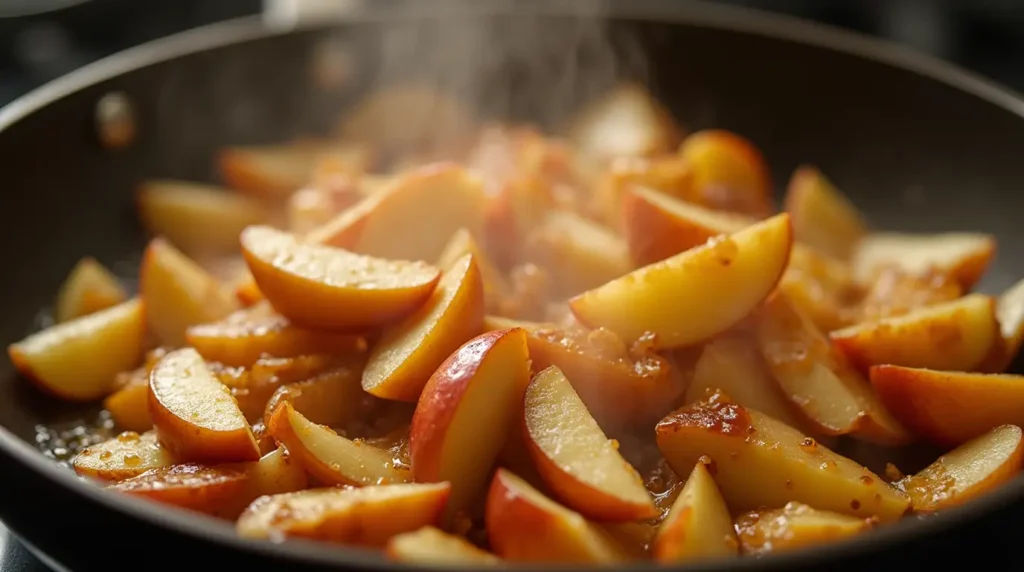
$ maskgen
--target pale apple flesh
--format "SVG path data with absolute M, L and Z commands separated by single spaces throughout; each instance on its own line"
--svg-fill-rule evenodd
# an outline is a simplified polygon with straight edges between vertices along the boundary
M 502 272 L 489 258 L 485 252 L 477 243 L 471 232 L 465 228 L 459 228 L 452 236 L 439 258 L 437 265 L 442 271 L 446 271 L 458 262 L 460 258 L 466 254 L 472 254 L 479 266 L 484 287 L 486 303 L 488 308 L 496 307 L 503 297 L 507 295 L 509 286 Z
M 791 214 L 796 239 L 827 254 L 848 261 L 867 232 L 867 225 L 856 207 L 815 168 L 803 166 L 795 171 L 790 180 L 784 207 Z
M 706 465 L 698 461 L 689 476 L 684 487 L 660 526 L 653 547 L 654 560 L 663 563 L 683 563 L 738 555 L 739 547 L 729 511 Z
M 995 254 L 996 243 L 992 235 L 977 233 L 954 233 L 927 235 L 888 233 L 873 233 L 863 238 L 852 261 L 855 274 L 862 283 L 869 283 L 876 274 L 887 266 L 894 266 L 916 275 L 923 275 L 937 271 L 948 275 L 956 280 L 967 291 L 977 282 L 988 267 Z
M 137 433 L 133 431 L 126 431 L 113 438 L 82 450 L 74 459 L 73 466 L 77 474 L 105 481 L 115 482 L 138 476 L 148 471 L 168 467 L 177 461 L 158 441 L 155 432 Z
M 781 509 L 754 511 L 742 515 L 737 519 L 736 528 L 740 544 L 744 554 L 762 555 L 775 552 L 785 551 L 838 541 L 870 531 L 875 525 L 875 518 L 863 518 L 827 511 L 821 511 L 800 503 L 790 502 Z
M 679 153 L 694 169 L 694 195 L 690 198 L 691 202 L 716 209 L 740 213 L 760 218 L 772 212 L 772 187 L 771 178 L 765 159 L 755 145 L 740 135 L 725 130 L 709 129 L 690 134 L 680 145 Z
M 99 311 L 124 302 L 128 297 L 123 287 L 111 272 L 93 258 L 85 257 L 78 262 L 69 274 L 59 291 L 54 313 L 57 322 L 63 322 Z
M 342 361 L 330 355 L 322 354 L 312 354 L 286 358 L 279 358 L 267 356 L 260 357 L 256 362 L 246 367 L 226 366 L 218 362 L 208 362 L 208 366 L 215 377 L 228 388 L 246 419 L 251 423 L 260 420 L 270 399 L 281 387 L 291 385 L 321 375 L 327 375 L 345 367 L 339 365 Z
M 268 423 L 273 414 L 282 403 L 290 403 L 295 410 L 313 423 L 320 425 L 335 426 L 345 426 L 359 419 L 364 419 L 374 412 L 378 400 L 363 391 L 360 382 L 362 359 L 354 364 L 335 366 L 326 371 L 320 372 L 306 379 L 278 387 L 266 402 L 263 408 L 263 420 Z
M 462 538 L 444 532 L 432 526 L 427 526 L 416 531 L 400 534 L 391 538 L 387 544 L 386 553 L 391 560 L 412 564 L 440 566 L 496 566 L 500 561 L 497 557 L 474 546 Z
M 550 211 L 526 239 L 526 249 L 531 258 L 550 274 L 558 295 L 563 296 L 575 295 L 615 279 L 632 270 L 626 243 L 612 231 L 575 213 L 564 211 Z
M 792 239 L 788 215 L 781 214 L 733 234 L 713 239 L 703 246 L 686 251 L 663 261 L 647 266 L 573 298 L 569 304 L 580 322 L 590 327 L 607 327 L 627 341 L 635 341 L 650 332 L 656 335 L 656 348 L 669 348 L 691 345 L 705 340 L 731 327 L 749 314 L 775 287 L 787 265 Z

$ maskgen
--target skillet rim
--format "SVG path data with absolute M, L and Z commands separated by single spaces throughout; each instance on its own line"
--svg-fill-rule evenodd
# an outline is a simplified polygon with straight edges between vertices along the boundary
M 918 75 L 960 91 L 1024 119 L 1024 95 L 957 66 L 880 39 L 818 23 L 749 8 L 694 2 L 670 4 L 661 0 L 603 0 L 596 13 L 615 19 L 671 22 L 696 27 L 755 35 L 866 59 L 903 72 Z M 243 17 L 196 28 L 121 51 L 87 65 L 35 89 L 0 109 L 0 132 L 54 102 L 96 84 L 152 65 L 212 49 L 304 31 L 314 31 L 340 24 L 356 24 L 407 18 L 439 17 L 438 12 L 400 11 L 391 6 L 376 7 L 300 25 L 272 26 L 260 16 Z M 110 494 L 46 459 L 32 446 L 0 425 L 0 452 L 56 485 L 68 489 L 95 505 L 139 519 L 157 527 L 165 527 L 198 541 L 212 541 L 235 550 L 245 550 L 315 565 L 356 566 L 377 570 L 409 567 L 383 559 L 378 553 L 356 548 L 331 546 L 298 539 L 279 544 L 239 538 L 231 525 L 214 518 L 121 495 Z M 785 569 L 797 565 L 823 564 L 865 552 L 881 552 L 905 541 L 959 526 L 969 526 L 999 507 L 1024 498 L 1024 474 L 982 498 L 924 520 L 909 518 L 850 540 L 762 558 L 748 558 L 684 567 L 704 571 Z M 514 8 L 516 12 L 544 15 L 585 15 L 577 4 L 528 0 Z M 442 5 L 459 5 L 459 14 L 499 14 L 511 11 L 508 6 L 482 8 L 478 3 L 441 0 Z M 630 569 L 665 569 L 649 562 L 628 563 Z M 548 570 L 580 569 L 568 567 L 542 567 Z

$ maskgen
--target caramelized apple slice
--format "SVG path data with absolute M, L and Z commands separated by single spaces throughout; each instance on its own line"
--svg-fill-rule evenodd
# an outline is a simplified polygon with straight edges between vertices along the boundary
M 372 350 L 362 378 L 362 386 L 369 393 L 385 399 L 415 401 L 432 373 L 457 348 L 481 331 L 484 312 L 483 287 L 480 272 L 473 255 L 465 255 L 444 274 L 430 300 L 401 322 L 386 330 Z
M 732 520 L 724 500 L 706 466 L 698 461 L 668 514 L 660 526 L 653 547 L 654 559 L 661 563 L 685 563 L 737 555 L 739 547 L 733 527 Z
M 472 254 L 479 267 L 484 288 L 485 297 L 488 307 L 493 307 L 508 294 L 509 287 L 504 276 L 501 272 L 486 255 L 477 243 L 468 229 L 462 228 L 454 233 L 440 256 L 437 265 L 443 271 L 449 270 L 464 254 Z
M 764 511 L 755 511 L 742 515 L 737 519 L 736 528 L 743 553 L 758 555 L 819 545 L 848 538 L 872 529 L 874 525 L 874 519 L 865 519 L 828 511 L 820 511 L 803 504 L 792 502 L 786 504 L 784 508 Z
M 620 157 L 612 161 L 601 176 L 594 194 L 595 207 L 605 223 L 615 229 L 622 228 L 630 222 L 623 217 L 623 197 L 631 189 L 637 187 L 646 187 L 669 196 L 685 199 L 693 194 L 694 173 L 687 161 L 678 155 L 669 155 L 655 158 Z
M 492 467 L 522 406 L 524 392 L 529 381 L 530 365 L 526 334 L 522 329 L 507 329 L 483 334 L 469 341 L 453 353 L 432 375 L 423 390 L 412 419 L 409 447 L 413 473 L 418 482 L 451 482 L 452 493 L 448 509 L 449 514 L 467 507 L 484 491 Z
M 416 531 L 393 536 L 386 546 L 386 553 L 390 560 L 412 564 L 436 566 L 489 566 L 498 565 L 500 561 L 497 557 L 474 546 L 462 538 L 446 533 L 431 526 L 427 526 Z
M 287 230 L 299 236 L 303 236 L 327 223 L 337 215 L 361 201 L 365 196 L 358 181 L 351 176 L 338 174 L 327 178 L 311 186 L 301 188 L 288 198 L 287 209 Z
M 12 364 L 24 375 L 36 382 L 41 388 L 61 398 L 77 401 L 93 401 L 111 392 L 117 373 L 133 368 L 142 358 L 145 329 L 142 303 L 136 298 L 113 307 L 49 327 L 9 346 L 8 351 Z
M 552 279 L 557 295 L 573 295 L 595 287 L 628 273 L 631 268 L 627 248 L 623 240 L 608 229 L 571 212 L 565 211 L 550 211 L 542 222 L 527 238 L 527 250 L 529 258 L 545 269 Z
M 148 432 L 141 435 L 132 431 L 126 431 L 113 438 L 83 450 L 74 458 L 73 465 L 77 474 L 107 481 L 119 481 L 135 477 L 150 470 L 168 467 L 175 463 L 175 458 L 158 442 L 155 432 Z
M 743 137 L 725 130 L 705 130 L 691 134 L 682 143 L 678 152 L 691 166 L 694 172 L 694 195 L 690 201 L 710 208 L 741 213 L 756 217 L 763 217 L 772 211 L 772 183 L 766 162 L 757 147 Z
M 327 427 L 313 423 L 296 411 L 290 403 L 285 402 L 278 406 L 267 423 L 268 431 L 275 439 L 284 444 L 306 470 L 324 483 L 361 486 L 408 482 L 412 479 L 407 468 L 398 466 L 389 452 L 340 436 Z
M 364 392 L 361 386 L 362 360 L 349 364 L 342 364 L 303 380 L 285 384 L 277 388 L 266 402 L 263 417 L 267 423 L 281 403 L 290 403 L 294 409 L 315 424 L 331 426 L 345 426 L 356 420 L 368 418 L 377 399 Z
M 715 239 L 702 246 L 640 269 L 573 298 L 570 302 L 572 310 L 581 323 L 591 327 L 607 327 L 627 341 L 637 340 L 648 331 L 656 335 L 655 345 L 660 348 L 681 347 L 701 342 L 731 327 L 743 318 L 772 291 L 787 265 L 792 239 L 788 215 L 781 214 L 733 234 Z
M 103 400 L 103 406 L 109 413 L 116 426 L 124 431 L 143 432 L 150 430 L 153 426 L 148 409 L 149 379 L 149 369 L 144 367 L 132 371 L 119 373 L 115 379 L 115 385 L 119 388 Z
M 99 311 L 121 303 L 128 299 L 124 289 L 113 274 L 92 257 L 84 257 L 76 264 L 61 287 L 55 308 L 55 318 L 57 322 L 63 322 Z
M 194 262 L 161 238 L 156 238 L 150 242 L 143 256 L 140 278 L 140 295 L 146 307 L 146 318 L 150 329 L 164 345 L 179 347 L 185 345 L 185 330 L 191 325 L 216 321 L 224 318 L 238 308 L 236 301 L 217 280 Z
M 224 189 L 202 184 L 182 181 L 158 180 L 146 182 L 139 188 L 137 198 L 140 218 L 144 227 L 151 235 L 164 237 L 176 247 L 194 256 L 198 254 L 233 252 L 236 248 L 239 234 L 247 226 L 267 223 L 270 219 L 269 210 L 261 203 L 251 198 L 236 194 Z
M 150 412 L 161 443 L 179 458 L 193 461 L 234 462 L 259 460 L 259 450 L 249 425 L 227 387 L 216 379 L 207 368 L 200 355 L 194 349 L 187 348 L 168 353 L 154 368 L 150 376 Z
M 111 486 L 112 490 L 158 502 L 209 514 L 216 514 L 226 505 L 243 493 L 246 486 L 247 474 L 241 470 L 225 467 L 210 467 L 189 463 L 154 469 Z
M 627 83 L 619 86 L 587 106 L 576 116 L 569 129 L 569 141 L 585 155 L 601 158 L 624 156 L 646 156 L 670 151 L 678 142 L 680 134 L 679 128 L 669 112 L 659 104 L 642 85 Z
M 300 142 L 282 145 L 240 147 L 229 147 L 219 151 L 218 166 L 222 177 L 230 187 L 254 196 L 274 200 L 283 200 L 312 179 L 316 164 L 328 155 L 352 174 L 365 172 L 372 162 L 372 156 L 368 147 L 351 144 L 347 146 L 323 142 Z
M 787 191 L 784 207 L 791 215 L 796 239 L 827 254 L 843 260 L 849 260 L 867 231 L 867 225 L 860 213 L 844 194 L 835 187 L 814 167 L 802 166 L 793 173 Z
M 318 375 L 328 375 L 335 372 L 347 373 L 351 377 L 350 368 L 363 362 L 357 357 L 351 360 L 340 359 L 324 354 L 316 354 L 285 358 L 279 358 L 264 356 L 248 367 L 230 367 L 214 362 L 209 365 L 211 372 L 222 383 L 228 387 L 243 414 L 251 424 L 261 418 L 268 402 L 278 389 L 286 385 L 306 380 Z
M 828 435 L 854 434 L 859 437 L 882 444 L 898 445 L 910 442 L 910 436 L 878 401 L 870 386 L 860 373 L 852 368 L 809 319 L 791 303 L 785 295 L 777 294 L 768 300 L 757 314 L 757 338 L 761 352 L 786 398 L 794 405 L 822 432 Z
M 562 372 L 557 367 L 549 367 L 535 376 L 526 391 L 524 410 L 524 433 L 528 448 L 544 481 L 567 506 L 591 518 L 607 521 L 629 521 L 655 517 L 657 511 L 638 474 L 619 454 L 614 443 L 607 438 Z
M 832 341 L 854 363 L 865 369 L 871 365 L 884 364 L 946 370 L 973 371 L 983 364 L 987 358 L 999 349 L 999 324 L 996 318 L 995 301 L 987 295 L 973 294 L 954 301 L 921 308 L 903 315 L 860 324 L 832 332 L 830 336 Z
M 853 260 L 855 274 L 862 283 L 870 283 L 878 271 L 887 266 L 896 266 L 911 274 L 922 275 L 936 271 L 952 276 L 966 292 L 981 278 L 995 254 L 996 244 L 994 237 L 987 234 L 952 232 L 939 234 L 923 235 L 892 233 L 876 233 L 866 236 L 859 245 Z
M 920 472 L 897 483 L 909 494 L 913 510 L 919 512 L 933 512 L 953 507 L 975 499 L 993 490 L 1017 476 L 1024 463 L 1024 446 L 1021 428 L 1013 425 L 1001 425 L 946 454 Z
M 498 469 L 492 481 L 486 504 L 485 517 L 489 541 L 496 554 L 511 562 L 614 564 L 626 560 L 621 547 L 601 528 L 587 521 L 578 513 L 568 509 L 549 499 L 521 479 L 505 469 Z
M 430 296 L 437 284 L 440 274 L 436 268 L 421 262 L 391 261 L 359 255 L 333 248 L 299 243 L 294 236 L 268 227 L 248 227 L 241 235 L 242 252 L 262 293 L 278 311 L 294 323 L 312 328 L 347 330 L 383 325 L 405 316 L 423 304 Z
M 939 445 L 955 446 L 977 437 L 1002 424 L 1024 425 L 1024 377 L 1015 375 L 990 375 L 974 373 L 940 371 L 883 365 L 870 368 L 871 382 L 882 403 L 902 422 L 917 434 Z
M 484 226 L 487 250 L 495 254 L 497 263 L 506 267 L 521 262 L 525 254 L 524 249 L 526 239 L 532 231 L 544 221 L 547 212 L 555 207 L 555 198 L 550 183 L 538 175 L 516 176 L 505 183 L 499 192 L 489 203 L 486 209 Z
M 437 524 L 449 494 L 449 485 L 445 483 L 429 484 L 403 484 L 357 488 L 314 489 L 260 498 L 252 504 L 238 520 L 237 531 L 241 537 L 264 539 L 285 536 L 372 547 L 382 547 L 395 535 Z
M 365 351 L 365 340 L 358 336 L 304 328 L 294 325 L 286 317 L 249 308 L 236 312 L 220 322 L 190 326 L 186 332 L 186 339 L 205 359 L 231 366 L 250 366 L 263 356 L 286 358 L 318 354 L 351 355 Z
M 1011 364 L 1019 352 L 1024 341 L 1024 281 L 1023 279 L 1001 294 L 997 300 L 996 315 L 1000 325 L 1001 341 L 997 355 L 993 357 L 987 369 L 991 371 L 1003 371 Z
M 736 511 L 751 510 L 765 506 L 779 506 L 791 501 L 802 502 L 818 508 L 861 517 L 875 516 L 884 521 L 898 520 L 910 505 L 907 497 L 858 464 L 833 452 L 796 430 L 759 412 L 739 406 L 722 394 L 717 394 L 705 402 L 687 406 L 671 414 L 658 424 L 656 431 L 658 445 L 665 458 L 676 472 L 685 471 L 705 455 L 713 461 L 715 480 L 729 507 Z

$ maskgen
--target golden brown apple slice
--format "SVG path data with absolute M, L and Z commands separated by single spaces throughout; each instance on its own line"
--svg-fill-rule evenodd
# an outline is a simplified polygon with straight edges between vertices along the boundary
M 680 156 L 674 154 L 653 158 L 629 157 L 620 157 L 612 161 L 601 175 L 593 195 L 594 209 L 606 225 L 618 230 L 630 223 L 623 216 L 623 197 L 631 189 L 637 187 L 645 187 L 666 195 L 683 199 L 693 195 L 694 176 L 690 164 Z
M 843 260 L 849 260 L 867 231 L 867 223 L 850 200 L 816 169 L 808 166 L 802 166 L 793 173 L 788 186 L 784 207 L 791 215 L 796 239 L 827 254 Z
M 686 471 L 706 455 L 713 461 L 715 481 L 729 506 L 734 511 L 752 510 L 765 506 L 779 506 L 791 501 L 802 502 L 821 509 L 862 517 L 876 516 L 883 521 L 899 520 L 910 504 L 906 496 L 860 465 L 835 453 L 796 430 L 759 412 L 732 403 L 725 394 L 717 394 L 705 402 L 684 407 L 662 420 L 656 428 L 658 447 L 675 472 Z
M 423 390 L 412 418 L 409 447 L 413 473 L 418 482 L 450 482 L 453 487 L 448 509 L 449 514 L 467 507 L 484 491 L 492 467 L 522 406 L 523 396 L 530 377 L 530 363 L 525 330 L 509 329 L 490 332 L 474 338 L 455 351 L 432 375 Z
M 179 458 L 194 461 L 229 462 L 236 461 L 252 461 L 260 459 L 259 450 L 249 425 L 228 388 L 213 376 L 195 349 L 185 348 L 170 353 L 163 357 L 150 374 L 150 412 L 161 443 Z
M 484 332 L 514 328 L 520 328 L 530 333 L 550 329 L 557 329 L 557 325 L 550 322 L 538 322 L 508 318 L 503 316 L 491 315 L 484 316 Z
M 365 172 L 372 162 L 372 155 L 368 147 L 353 144 L 345 145 L 323 142 L 300 142 L 283 145 L 241 147 L 229 147 L 221 150 L 218 159 L 218 167 L 225 182 L 232 188 L 257 197 L 274 200 L 283 200 L 311 180 L 318 162 L 327 156 L 353 174 Z
M 369 393 L 385 399 L 415 402 L 432 373 L 453 351 L 482 330 L 484 307 L 482 278 L 474 257 L 466 254 L 444 273 L 431 299 L 401 322 L 386 330 L 372 350 L 362 378 L 362 386 Z
M 131 431 L 126 431 L 113 438 L 83 450 L 74 458 L 73 465 L 77 474 L 107 481 L 119 481 L 138 476 L 150 470 L 168 467 L 175 463 L 175 459 L 158 441 L 154 431 L 141 434 Z
M 569 507 L 588 517 L 604 521 L 631 521 L 657 516 L 657 511 L 638 474 L 620 455 L 614 443 L 607 438 L 562 372 L 556 367 L 550 367 L 536 375 L 527 388 L 524 403 L 524 433 L 528 449 L 542 478 L 559 499 Z
M 681 380 L 674 376 L 669 361 L 651 350 L 647 339 L 629 346 L 611 331 L 601 328 L 590 331 L 579 329 L 564 329 L 550 326 L 534 328 L 528 339 L 534 372 L 556 365 L 571 382 L 575 391 L 601 426 L 607 428 L 633 427 L 655 421 L 669 411 L 684 389 Z
M 940 371 L 883 365 L 870 368 L 871 382 L 882 403 L 906 426 L 920 436 L 939 445 L 955 446 L 977 437 L 997 426 L 1004 424 L 1023 425 L 1024 418 L 1024 377 L 1015 375 L 990 375 L 974 373 Z
M 269 223 L 270 214 L 265 205 L 251 198 L 236 194 L 224 189 L 192 182 L 165 180 L 146 181 L 139 189 L 137 196 L 139 216 L 143 226 L 151 235 L 163 237 L 168 240 L 176 247 L 190 255 L 231 252 L 237 248 L 238 235 L 246 226 Z
M 143 256 L 140 274 L 140 295 L 146 307 L 146 317 L 149 328 L 163 344 L 178 347 L 185 345 L 185 330 L 191 325 L 216 321 L 224 318 L 239 307 L 237 302 L 214 277 L 163 239 L 157 238 L 150 242 Z
M 389 559 L 400 562 L 428 566 L 496 566 L 501 562 L 497 557 L 476 547 L 460 537 L 449 534 L 431 526 L 427 526 L 416 531 L 393 536 L 387 544 L 386 553 Z
M 272 444 L 270 450 L 263 454 L 259 461 L 221 465 L 215 467 L 241 471 L 246 475 L 245 487 L 235 495 L 217 504 L 212 514 L 235 521 L 248 506 L 259 497 L 293 492 L 306 489 L 309 483 L 306 472 L 302 467 L 284 447 L 278 446 L 271 438 Z
M 585 155 L 601 158 L 624 156 L 646 156 L 670 151 L 679 141 L 680 131 L 670 113 L 658 103 L 644 87 L 638 84 L 624 83 L 585 107 L 574 119 L 568 130 L 570 142 Z
M 306 470 L 324 483 L 360 486 L 410 482 L 412 478 L 408 468 L 397 463 L 388 451 L 342 437 L 329 428 L 312 422 L 296 411 L 291 403 L 285 402 L 278 406 L 267 423 L 267 429 L 275 439 L 284 444 Z
M 698 461 L 668 514 L 660 526 L 653 547 L 654 559 L 661 563 L 684 563 L 738 555 L 739 546 L 728 509 L 706 465 Z
M 121 303 L 127 300 L 127 294 L 115 276 L 94 258 L 84 257 L 76 264 L 63 284 L 59 292 L 55 308 L 55 318 L 57 322 L 63 322 L 99 311 Z
M 1001 339 L 997 353 L 986 364 L 986 371 L 1003 371 L 1011 364 L 1018 354 L 1024 342 L 1024 280 L 1021 280 L 1002 293 L 997 300 L 996 314 L 1000 327 Z
M 709 209 L 643 186 L 633 186 L 624 195 L 622 202 L 622 218 L 624 222 L 624 233 L 633 263 L 637 266 L 652 264 L 703 244 L 715 236 L 733 233 L 756 223 L 756 219 L 737 214 Z
M 555 207 L 555 197 L 550 183 L 539 175 L 520 175 L 509 180 L 502 186 L 497 195 L 490 200 L 485 210 L 484 229 L 488 251 L 493 252 L 498 264 L 507 267 L 521 262 L 524 256 L 524 244 L 527 236 L 543 222 L 547 212 Z
M 690 404 L 705 400 L 717 390 L 721 390 L 740 406 L 760 411 L 792 427 L 804 428 L 807 424 L 796 412 L 794 407 L 785 397 L 769 371 L 756 343 L 742 336 L 735 335 L 718 338 L 705 345 L 696 364 L 693 377 L 686 391 L 685 403 Z
M 430 296 L 438 282 L 440 274 L 436 268 L 423 262 L 392 261 L 355 254 L 340 249 L 299 243 L 294 236 L 268 227 L 254 226 L 246 229 L 241 236 L 242 252 L 260 290 L 274 308 L 294 323 L 308 327 L 338 330 L 350 330 L 377 326 L 397 320 L 421 306 Z
M 327 223 L 338 214 L 358 203 L 366 196 L 362 191 L 359 181 L 350 176 L 338 174 L 330 177 L 311 186 L 301 188 L 289 197 L 286 209 L 287 230 L 300 236 L 304 236 L 315 229 Z
M 593 328 L 605 327 L 620 335 L 625 341 L 633 341 L 650 332 L 656 336 L 657 348 L 681 347 L 701 342 L 731 327 L 750 313 L 775 287 L 787 265 L 792 239 L 788 215 L 781 214 L 730 235 L 711 240 L 706 245 L 686 251 L 663 261 L 645 267 L 570 299 L 571 309 L 581 323 Z
M 137 476 L 113 485 L 109 489 L 122 493 L 141 497 L 153 501 L 208 514 L 216 514 L 233 500 L 244 493 L 248 476 L 243 470 L 227 467 L 209 467 L 192 463 L 153 469 Z
M 796 305 L 803 311 L 820 330 L 827 332 L 847 326 L 856 318 L 856 314 L 850 306 L 852 302 L 861 296 L 860 288 L 854 279 L 849 265 L 810 247 L 795 243 L 791 252 L 789 265 L 779 285 L 779 289 Z
M 877 443 L 893 445 L 905 444 L 911 440 L 910 436 L 881 404 L 862 375 L 854 369 L 807 317 L 781 293 L 770 298 L 757 314 L 757 337 L 760 350 L 785 397 L 802 412 L 817 429 L 828 435 L 852 434 Z
M 265 403 L 263 418 L 268 424 L 271 417 L 281 403 L 290 403 L 296 411 L 315 424 L 339 427 L 346 426 L 359 419 L 367 419 L 374 410 L 374 405 L 379 401 L 363 391 L 361 386 L 362 360 L 349 364 L 341 364 L 303 380 L 284 384 L 276 389 L 272 395 Z
M 765 159 L 755 145 L 743 137 L 728 131 L 711 129 L 690 134 L 682 143 L 678 152 L 692 167 L 694 174 L 693 184 L 695 192 L 690 201 L 710 208 L 740 213 L 760 218 L 772 212 L 772 186 L 770 174 Z
M 999 325 L 997 321 L 995 301 L 991 297 L 980 294 L 972 294 L 954 301 L 924 307 L 903 315 L 855 325 L 830 333 L 831 340 L 853 363 L 865 369 L 872 365 L 884 364 L 944 370 L 974 371 L 999 349 Z
M 41 388 L 60 398 L 77 401 L 90 401 L 103 397 L 114 389 L 115 376 L 120 372 L 133 368 L 142 358 L 145 328 L 142 302 L 136 298 L 113 307 L 49 327 L 7 347 L 11 362 L 22 374 L 36 382 Z
M 115 379 L 115 384 L 119 388 L 104 399 L 103 406 L 109 413 L 116 426 L 124 431 L 145 432 L 153 428 L 148 409 L 149 379 L 149 370 L 144 367 L 132 371 L 119 373 Z
M 240 409 L 250 423 L 257 421 L 261 418 L 269 400 L 280 387 L 306 380 L 318 375 L 326 375 L 339 371 L 344 372 L 362 362 L 358 356 L 350 360 L 323 354 L 316 354 L 284 358 L 264 356 L 248 367 L 227 366 L 213 361 L 208 366 L 216 378 L 227 387 L 237 402 Z
M 606 531 L 586 520 L 583 516 L 556 503 L 507 470 L 499 468 L 491 483 L 485 510 L 486 526 L 492 549 L 503 559 L 514 562 L 615 564 L 626 560 L 621 548 Z
M 803 504 L 791 502 L 781 509 L 761 511 L 755 511 L 742 515 L 737 519 L 736 528 L 744 554 L 763 555 L 769 553 L 808 547 L 841 540 L 869 531 L 875 526 L 874 519 L 866 519 L 828 511 L 820 511 Z
M 468 229 L 462 228 L 454 233 L 440 256 L 437 265 L 443 271 L 448 271 L 464 254 L 472 254 L 478 264 L 483 282 L 485 297 L 488 307 L 495 307 L 508 293 L 509 287 L 504 276 L 480 247 Z
M 251 308 L 238 311 L 219 322 L 190 326 L 186 332 L 186 340 L 206 359 L 230 366 L 250 366 L 264 356 L 287 358 L 317 354 L 354 355 L 366 350 L 365 340 L 359 336 L 304 328 L 292 324 L 287 318 L 261 309 L 257 306 L 255 310 Z
M 959 283 L 950 276 L 940 271 L 933 271 L 919 275 L 910 273 L 896 266 L 885 266 L 875 274 L 874 279 L 860 298 L 859 308 L 853 308 L 851 320 L 862 321 L 872 321 L 901 315 L 923 307 L 953 301 L 963 296 L 965 292 Z
M 907 477 L 897 483 L 910 497 L 913 510 L 917 512 L 933 512 L 953 507 L 975 499 L 995 489 L 1016 477 L 1024 464 L 1024 445 L 1021 428 L 1014 425 L 1001 425 L 955 448 L 915 475 Z
M 437 524 L 447 501 L 450 488 L 447 483 L 403 484 L 357 488 L 314 489 L 260 498 L 252 504 L 238 520 L 237 531 L 241 537 L 264 539 L 285 536 L 364 546 L 383 547 L 392 536 Z
M 881 232 L 864 236 L 852 260 L 855 275 L 862 283 L 870 283 L 876 274 L 886 266 L 896 266 L 913 275 L 924 275 L 934 271 L 944 273 L 954 278 L 966 292 L 981 278 L 995 254 L 996 244 L 994 237 L 989 234 L 957 232 L 924 235 Z
M 600 285 L 628 273 L 631 269 L 627 248 L 624 241 L 606 228 L 569 211 L 550 211 L 542 222 L 527 238 L 526 248 L 529 258 L 545 269 L 551 277 L 557 295 L 569 296 Z

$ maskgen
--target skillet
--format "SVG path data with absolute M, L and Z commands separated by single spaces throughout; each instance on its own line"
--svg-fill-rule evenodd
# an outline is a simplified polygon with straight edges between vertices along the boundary
M 114 55 L 37 90 L 0 111 L 0 144 L 5 190 L 0 197 L 0 258 L 5 266 L 0 286 L 0 341 L 9 344 L 40 325 L 39 315 L 74 262 L 87 253 L 130 277 L 146 240 L 135 220 L 132 193 L 139 180 L 158 177 L 214 180 L 211 157 L 223 145 L 274 142 L 327 129 L 333 116 L 372 86 L 419 74 L 473 94 L 483 113 L 553 123 L 619 78 L 641 79 L 688 128 L 722 127 L 746 135 L 765 152 L 779 189 L 798 163 L 815 163 L 849 194 L 877 228 L 923 232 L 977 230 L 994 233 L 1001 249 L 980 290 L 997 293 L 1024 274 L 1024 233 L 1015 213 L 1024 212 L 1024 196 L 1016 191 L 1024 176 L 1024 99 L 939 62 L 844 32 L 745 10 L 653 0 L 626 0 L 601 6 L 609 25 L 597 28 L 575 3 L 525 2 L 511 9 L 473 4 L 432 4 L 430 13 L 396 12 L 388 2 L 332 22 L 289 30 L 268 30 L 259 19 L 241 19 L 196 30 Z M 205 566 L 223 562 L 242 569 L 392 569 L 375 554 L 301 542 L 274 545 L 237 539 L 231 527 L 210 519 L 110 494 L 83 482 L 36 451 L 37 425 L 70 422 L 92 412 L 47 399 L 20 379 L 4 357 L 0 369 L 0 518 L 31 547 L 70 569 Z M 1019 479 L 979 501 L 921 522 L 914 518 L 844 543 L 791 554 L 700 567 L 707 570 L 846 569 L 925 567 L 964 553 L 978 556 L 991 566 L 1014 566 L 1013 533 L 1024 514 L 1024 480 Z M 128 145 L 112 148 L 99 142 L 96 118 L 97 102 L 113 92 L 127 105 L 136 134 Z M 340 86 L 324 87 L 309 64 L 327 48 L 343 51 L 349 71 Z M 569 49 L 575 65 L 559 64 Z M 476 51 L 451 38 L 479 43 Z

